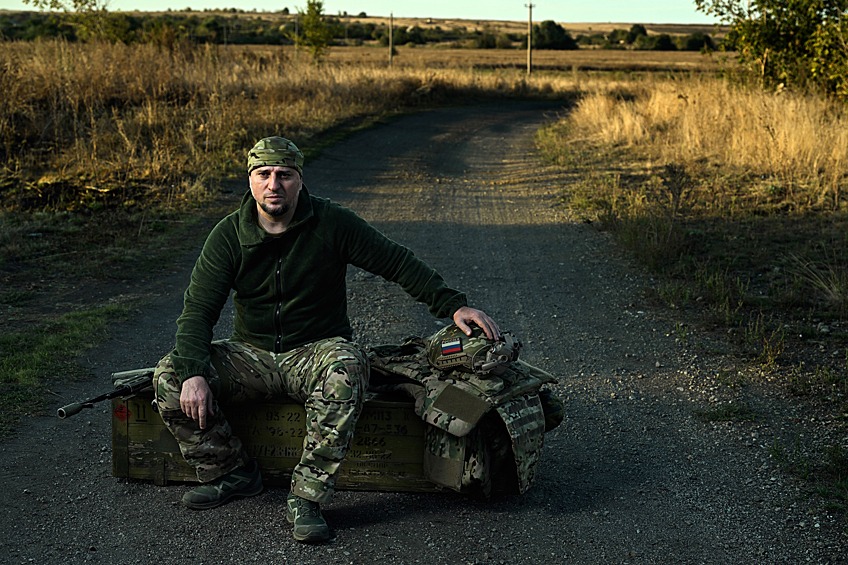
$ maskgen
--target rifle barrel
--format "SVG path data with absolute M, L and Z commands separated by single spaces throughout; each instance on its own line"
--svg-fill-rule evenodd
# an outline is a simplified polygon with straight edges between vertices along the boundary
M 133 394 L 152 386 L 152 380 L 146 376 L 152 375 L 152 369 L 143 369 L 139 370 L 129 371 L 113 374 L 125 377 L 135 377 L 135 379 L 123 383 L 111 391 L 83 401 L 72 403 L 62 407 L 57 410 L 57 415 L 60 419 L 64 419 L 74 415 L 86 408 L 91 408 L 97 403 L 102 401 Z

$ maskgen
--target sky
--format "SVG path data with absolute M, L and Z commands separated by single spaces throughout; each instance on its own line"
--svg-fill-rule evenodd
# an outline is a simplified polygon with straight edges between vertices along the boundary
M 588 22 L 641 23 L 676 23 L 709 24 L 717 23 L 715 19 L 696 11 L 694 0 L 533 0 L 533 21 L 549 20 L 578 23 Z M 346 12 L 353 15 L 363 12 L 372 16 L 388 16 L 391 12 L 397 17 L 422 17 L 527 21 L 529 0 L 324 0 L 324 14 L 335 15 Z M 132 10 L 159 11 L 189 7 L 194 10 L 237 7 L 246 11 L 278 11 L 287 6 L 292 12 L 305 8 L 306 0 L 253 0 L 249 2 L 232 0 L 109 0 L 107 8 L 112 11 Z M 0 0 L 0 9 L 17 10 L 33 10 L 21 0 Z

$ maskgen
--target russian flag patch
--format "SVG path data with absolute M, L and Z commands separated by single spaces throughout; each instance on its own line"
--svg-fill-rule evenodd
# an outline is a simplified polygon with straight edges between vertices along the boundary
M 443 355 L 447 355 L 459 353 L 463 351 L 462 343 L 460 339 L 453 339 L 449 340 L 442 341 L 441 346 L 441 351 Z

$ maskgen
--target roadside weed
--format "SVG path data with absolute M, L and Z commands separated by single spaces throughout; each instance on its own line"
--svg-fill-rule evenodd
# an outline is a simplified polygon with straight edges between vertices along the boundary
M 828 480 L 827 484 L 820 486 L 820 494 L 832 502 L 831 504 L 834 509 L 844 511 L 848 508 L 848 450 L 841 446 L 837 445 L 833 445 L 828 447 L 825 451 L 825 458 L 823 464 L 822 472 Z
M 795 255 L 791 255 L 791 272 L 801 280 L 807 288 L 818 294 L 827 306 L 833 308 L 836 313 L 842 315 L 848 313 L 848 266 L 840 262 L 834 257 L 828 257 L 828 262 L 815 262 L 803 259 Z
M 754 410 L 745 402 L 736 401 L 721 404 L 707 409 L 696 411 L 696 415 L 702 420 L 706 422 L 750 422 L 758 420 L 758 416 Z
M 763 370 L 767 372 L 775 368 L 778 360 L 785 347 L 785 330 L 780 324 L 768 321 L 763 312 L 759 312 L 747 321 L 743 333 L 745 343 L 761 366 Z
M 49 400 L 47 393 L 51 384 L 84 377 L 76 361 L 87 348 L 105 339 L 103 334 L 108 324 L 125 317 L 128 311 L 126 306 L 109 305 L 103 307 L 66 314 L 39 327 L 29 327 L 16 331 L 0 334 L 0 409 L 0 437 L 10 433 L 21 414 L 41 411 Z

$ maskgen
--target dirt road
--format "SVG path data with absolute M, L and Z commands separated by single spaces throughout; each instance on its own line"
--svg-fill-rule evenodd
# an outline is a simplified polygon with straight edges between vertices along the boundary
M 733 359 L 722 355 L 723 345 L 692 334 L 682 340 L 673 322 L 642 299 L 648 280 L 618 255 L 608 239 L 590 226 L 567 223 L 555 203 L 568 175 L 541 165 L 533 154 L 533 132 L 562 108 L 537 103 L 438 110 L 405 117 L 351 137 L 305 165 L 305 179 L 311 191 L 346 203 L 436 267 L 444 276 L 525 343 L 523 358 L 558 375 L 557 391 L 567 403 L 567 422 L 548 435 L 536 482 L 528 494 L 482 503 L 451 494 L 403 494 L 340 492 L 324 512 L 337 537 L 331 544 L 312 547 L 294 543 L 282 509 L 286 491 L 279 489 L 208 512 L 191 512 L 177 503 L 187 486 L 158 487 L 111 477 L 109 414 L 105 405 L 63 422 L 49 415 L 27 419 L 17 437 L 0 444 L 0 470 L 5 492 L 0 507 L 0 563 L 198 564 L 247 563 L 533 564 L 540 563 L 846 563 L 846 524 L 779 469 L 769 448 L 792 411 L 779 397 L 747 388 L 748 400 L 763 417 L 754 422 L 710 423 L 698 417 L 699 410 L 733 400 L 740 391 L 722 386 L 715 375 L 733 370 Z M 62 389 L 55 405 L 105 389 L 108 372 L 152 365 L 170 346 L 191 259 L 153 287 L 152 303 L 132 320 L 115 328 L 111 341 L 84 356 L 97 381 Z M 359 339 L 368 344 L 396 341 L 409 334 L 428 335 L 438 328 L 424 308 L 384 281 L 356 271 L 350 273 L 350 305 Z

